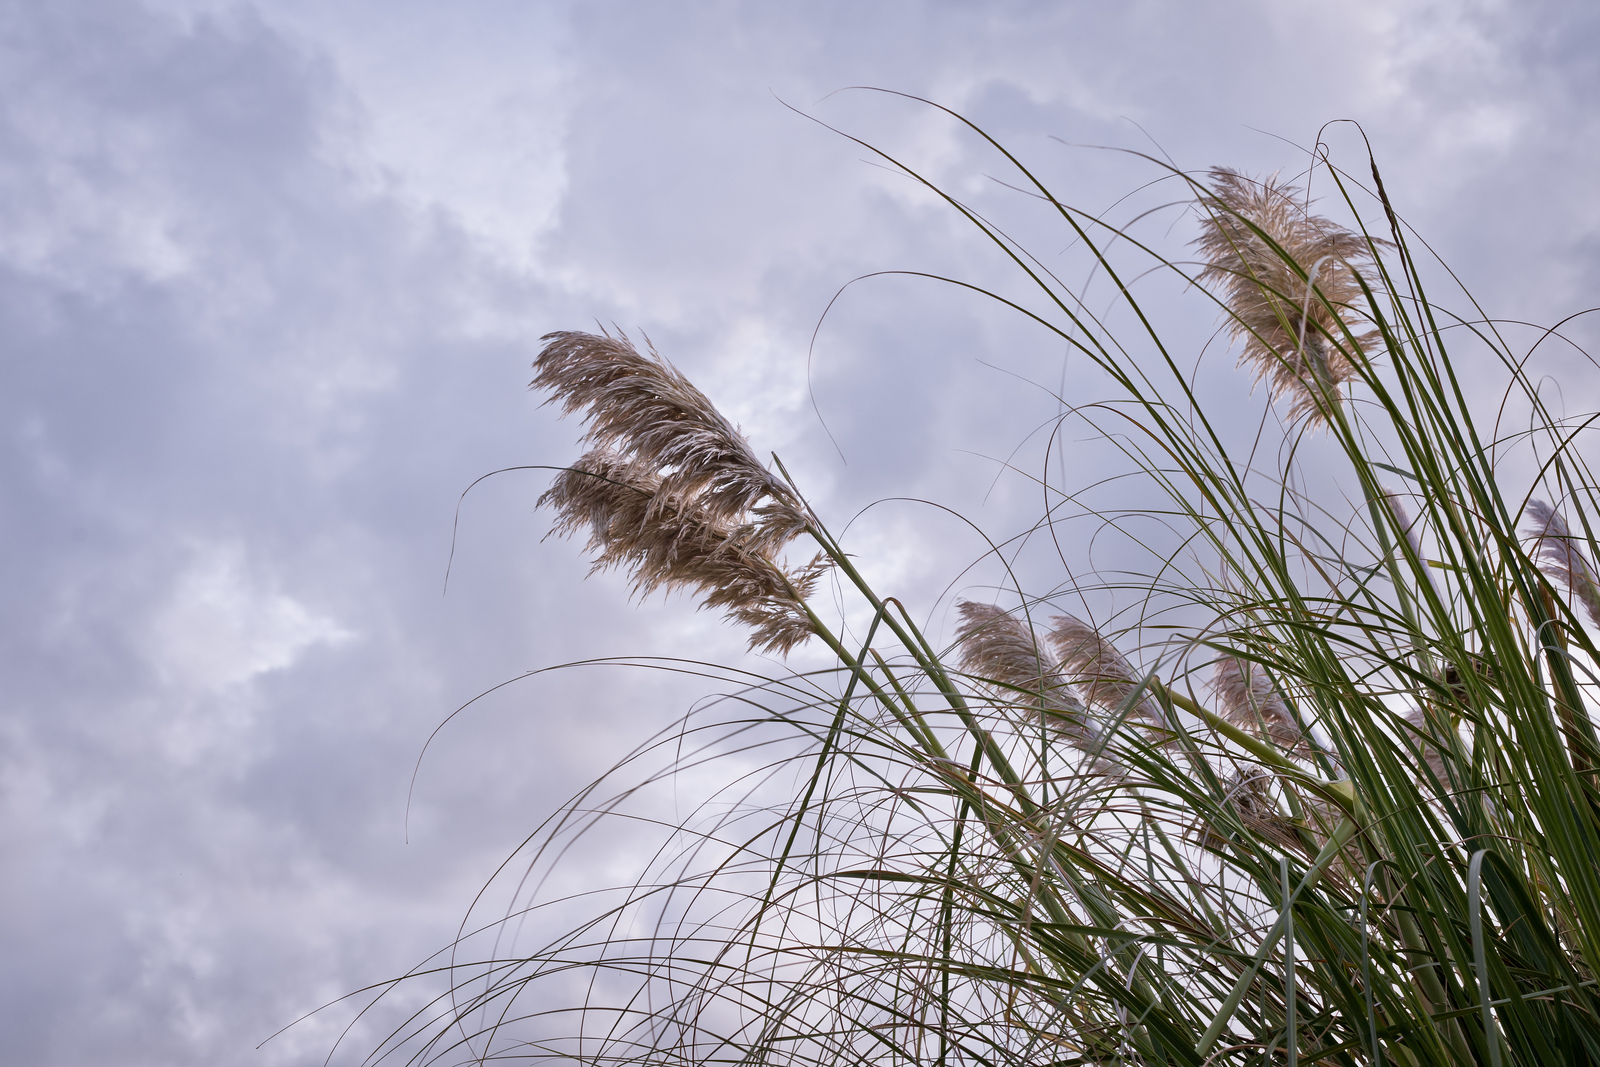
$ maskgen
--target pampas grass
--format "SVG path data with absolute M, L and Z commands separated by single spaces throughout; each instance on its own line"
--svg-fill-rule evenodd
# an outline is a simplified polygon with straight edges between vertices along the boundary
M 559 331 L 543 338 L 545 346 L 534 363 L 536 374 L 531 387 L 550 391 L 549 403 L 560 402 L 565 414 L 582 411 L 589 424 L 584 439 L 599 449 L 616 453 L 631 467 L 659 478 L 654 498 L 692 507 L 716 526 L 745 525 L 744 539 L 753 549 L 771 554 L 803 531 L 807 521 L 792 490 L 763 467 L 741 433 L 683 375 L 653 352 L 643 355 L 624 337 Z
M 596 447 L 560 476 L 538 502 L 558 515 L 553 532 L 567 536 L 586 528 L 595 571 L 619 567 L 630 572 L 636 594 L 686 588 L 699 594 L 704 607 L 724 609 L 729 618 L 751 628 L 751 648 L 786 653 L 812 635 L 812 622 L 803 605 L 826 566 L 820 557 L 793 572 L 780 567 L 771 557 L 807 528 L 808 521 L 794 492 L 762 466 L 743 437 L 689 381 L 656 354 L 641 355 L 626 338 L 570 332 L 551 333 L 535 363 L 534 387 L 547 389 L 568 414 L 582 410 L 590 423 L 583 438 Z
M 1069 614 L 1054 617 L 1048 640 L 1060 660 L 1062 674 L 1080 687 L 1086 701 L 1117 719 L 1127 719 L 1158 732 L 1164 732 L 1165 716 L 1123 655 L 1094 628 Z
M 1324 419 L 1330 406 L 1340 402 L 1339 387 L 1357 377 L 1357 368 L 1380 337 L 1371 329 L 1357 334 L 1365 301 L 1357 271 L 1372 273 L 1372 240 L 1307 211 L 1301 190 L 1271 177 L 1252 180 L 1226 167 L 1212 169 L 1210 188 L 1198 200 L 1205 213 L 1198 245 L 1207 262 L 1199 277 L 1226 295 L 1230 332 L 1242 342 L 1240 363 L 1250 366 L 1275 396 L 1289 398 L 1288 416 Z
M 1213 683 L 1219 713 L 1231 723 L 1244 729 L 1255 730 L 1265 739 L 1290 753 L 1305 755 L 1309 747 L 1309 741 L 1300 725 L 1295 722 L 1284 698 L 1278 693 L 1262 668 L 1232 655 L 1223 655 L 1216 661 Z
M 961 669 L 978 681 L 988 684 L 1005 708 L 1026 709 L 1064 743 L 1095 758 L 1095 768 L 1103 773 L 1113 773 L 1115 767 L 1101 757 L 1106 745 L 1102 730 L 1070 685 L 1068 662 L 1049 663 L 1029 627 L 1021 620 L 994 605 L 966 601 L 957 605 L 963 620 L 956 633 Z
M 625 570 L 639 593 L 681 588 L 749 630 L 753 647 L 780 655 L 812 640 L 834 658 L 823 670 L 698 667 L 727 691 L 626 761 L 536 832 L 511 874 L 506 910 L 451 946 L 448 993 L 378 1052 L 415 1063 L 556 1060 L 589 1064 L 1239 1065 L 1306 1064 L 1436 1066 L 1600 1063 L 1600 747 L 1591 718 L 1600 596 L 1586 538 L 1598 499 L 1571 425 L 1548 413 L 1516 352 L 1488 325 L 1452 332 L 1371 162 L 1372 190 L 1333 166 L 1315 172 L 1347 222 L 1311 213 L 1299 186 L 1218 168 L 1200 177 L 1162 170 L 1182 192 L 1202 261 L 1187 264 L 1063 201 L 1002 146 L 968 124 L 1115 291 L 1146 343 L 1130 344 L 1006 235 L 910 168 L 900 167 L 977 227 L 1035 296 L 993 295 L 1104 374 L 1105 402 L 1073 407 L 1081 426 L 1114 408 L 1116 441 L 1169 542 L 1136 542 L 1155 558 L 1148 574 L 1096 578 L 1082 567 L 1053 589 L 1002 584 L 958 605 L 950 634 L 926 633 L 910 609 L 866 580 L 845 544 L 695 387 L 660 357 L 607 334 L 550 334 L 533 384 L 586 423 L 590 449 L 541 498 L 562 534 L 583 534 L 594 567 Z M 1167 271 L 1220 309 L 1240 356 L 1289 417 L 1277 467 L 1218 429 L 1173 352 L 1202 345 L 1159 335 L 1130 276 Z M 607 831 L 663 818 L 656 788 L 701 786 L 727 767 L 689 816 L 672 815 L 634 885 L 581 903 L 591 911 L 564 935 L 527 940 L 553 902 L 540 887 Z M 1492 375 L 1531 412 L 1524 465 L 1488 431 L 1459 375 L 1469 360 L 1475 380 Z M 1090 626 L 1094 604 L 1133 593 L 1144 627 Z M 1046 526 L 1086 507 L 1080 485 L 1051 483 Z M 815 579 L 825 568 L 853 626 L 814 603 Z M 1105 536 L 1124 536 L 1127 516 L 1106 514 Z
M 1600 628 L 1600 582 L 1592 565 L 1560 514 L 1544 501 L 1536 499 L 1530 501 L 1524 513 L 1529 525 L 1526 532 L 1534 539 L 1534 550 L 1544 572 L 1551 580 L 1566 586 L 1582 604 L 1590 622 Z

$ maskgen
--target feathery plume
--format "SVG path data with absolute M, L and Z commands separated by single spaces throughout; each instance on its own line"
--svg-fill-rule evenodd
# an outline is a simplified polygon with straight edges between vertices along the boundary
M 1086 707 L 1076 698 L 1059 672 L 1047 665 L 1031 629 L 1021 620 L 993 605 L 964 601 L 956 605 L 963 619 L 957 630 L 962 670 L 994 686 L 1009 704 L 1023 707 L 1072 747 L 1100 756 L 1105 745 Z M 1116 770 L 1115 765 L 1101 757 L 1092 769 L 1107 774 Z
M 1250 835 L 1266 839 L 1284 848 L 1307 854 L 1305 845 L 1296 832 L 1295 824 L 1281 813 L 1271 791 L 1273 777 L 1258 768 L 1247 767 L 1225 781 L 1226 799 L 1231 802 L 1240 822 Z M 1214 849 L 1227 848 L 1231 843 L 1229 836 L 1207 819 L 1200 824 L 1198 838 L 1204 846 Z
M 1426 559 L 1422 551 L 1420 536 L 1420 520 L 1412 517 L 1404 504 L 1398 491 L 1384 485 L 1381 489 L 1382 497 L 1396 524 L 1403 534 L 1419 559 Z
M 1441 748 L 1431 737 L 1435 726 L 1434 717 L 1425 707 L 1411 708 L 1403 715 L 1403 719 L 1412 729 L 1414 735 L 1411 739 L 1419 750 L 1424 762 L 1438 782 L 1448 788 L 1450 784 L 1445 757 Z
M 706 511 L 662 495 L 663 478 L 616 452 L 597 448 L 561 473 L 537 503 L 554 509 L 558 516 L 551 533 L 570 535 L 582 528 L 588 529 L 587 549 L 595 554 L 591 573 L 616 567 L 631 568 L 635 593 L 642 597 L 658 589 L 690 588 L 703 595 L 703 607 L 724 608 L 729 617 L 753 628 L 750 647 L 786 654 L 814 631 L 803 605 L 824 569 L 818 560 L 791 574 L 743 537 L 743 530 Z
M 712 523 L 748 525 L 744 542 L 749 549 L 773 555 L 808 525 L 803 506 L 791 489 L 759 461 L 745 438 L 684 375 L 653 351 L 643 355 L 624 337 L 564 331 L 544 335 L 545 346 L 536 359 L 533 386 L 553 393 L 547 403 L 560 402 L 565 415 L 583 409 L 590 424 L 582 440 L 595 447 L 615 452 L 631 465 L 653 472 L 660 482 L 653 498 L 660 504 L 690 505 Z
M 1251 364 L 1258 380 L 1266 379 L 1273 397 L 1291 396 L 1290 418 L 1304 414 L 1325 421 L 1323 404 L 1339 403 L 1338 386 L 1357 376 L 1352 357 L 1362 358 L 1380 336 L 1374 331 L 1354 337 L 1353 350 L 1345 332 L 1351 325 L 1351 311 L 1364 297 L 1355 272 L 1373 266 L 1369 240 L 1322 217 L 1308 214 L 1297 200 L 1301 191 L 1272 177 L 1257 182 L 1225 167 L 1211 170 L 1211 191 L 1199 199 L 1205 214 L 1197 243 L 1208 264 L 1200 272 L 1200 281 L 1219 284 L 1225 293 L 1232 336 L 1244 342 L 1239 365 Z
M 1583 605 L 1592 623 L 1600 627 L 1600 579 L 1562 516 L 1543 500 L 1533 499 L 1528 504 L 1523 516 L 1531 524 L 1523 530 L 1525 535 L 1534 538 L 1534 555 L 1546 576 L 1567 586 Z
M 728 617 L 752 627 L 751 648 L 786 654 L 815 631 L 803 603 L 829 565 L 819 556 L 794 572 L 783 569 L 773 557 L 809 525 L 798 496 L 760 463 L 744 437 L 689 380 L 652 350 L 643 355 L 626 338 L 566 331 L 545 335 L 532 386 L 550 389 L 566 415 L 582 410 L 589 424 L 583 439 L 594 446 L 574 467 L 562 473 L 538 502 L 558 512 L 553 532 L 568 535 L 587 527 L 595 569 L 630 568 L 636 595 L 688 587 L 703 596 L 703 607 L 724 608 Z
M 1059 673 L 1077 686 L 1086 703 L 1096 705 L 1116 716 L 1124 715 L 1148 729 L 1163 732 L 1162 741 L 1168 738 L 1165 716 L 1148 695 L 1138 695 L 1140 684 L 1127 661 L 1092 627 L 1069 614 L 1052 618 L 1054 624 L 1048 640 L 1060 659 Z
M 1310 742 L 1295 720 L 1282 696 L 1273 686 L 1264 669 L 1257 664 L 1229 655 L 1222 655 L 1215 663 L 1212 685 L 1223 717 L 1240 728 L 1258 733 L 1283 749 L 1303 755 L 1309 752 Z

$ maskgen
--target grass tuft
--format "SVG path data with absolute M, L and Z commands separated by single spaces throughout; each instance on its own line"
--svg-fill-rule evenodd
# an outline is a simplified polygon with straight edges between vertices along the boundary
M 1218 167 L 1199 179 L 1169 168 L 1204 261 L 1190 265 L 1058 197 L 1015 157 L 970 124 L 1117 294 L 1131 327 L 1111 327 L 1007 235 L 913 170 L 879 155 L 961 212 L 1015 268 L 1032 297 L 990 295 L 1102 370 L 1110 395 L 1063 417 L 1089 422 L 1113 411 L 1128 474 L 1142 479 L 1152 535 L 1126 512 L 1099 514 L 1106 530 L 1157 561 L 1147 574 L 1075 575 L 1058 589 L 1001 588 L 989 602 L 963 601 L 951 635 L 926 633 L 901 602 L 865 581 L 843 541 L 679 372 L 620 337 L 565 332 L 547 336 L 534 384 L 588 423 L 589 451 L 541 497 L 562 533 L 584 532 L 595 566 L 627 570 L 640 594 L 682 586 L 751 630 L 753 647 L 782 653 L 816 640 L 835 658 L 827 670 L 765 676 L 701 666 L 724 693 L 623 763 L 535 834 L 504 913 L 452 947 L 450 993 L 378 1052 L 414 1063 L 557 1060 L 596 1064 L 1345 1065 L 1600 1064 L 1600 749 L 1592 719 L 1600 606 L 1592 536 L 1597 500 L 1576 423 L 1548 410 L 1524 368 L 1527 358 L 1475 309 L 1455 317 L 1433 301 L 1399 214 L 1382 191 L 1323 164 L 1346 224 L 1311 214 L 1298 188 Z M 1215 304 L 1247 364 L 1285 406 L 1282 449 L 1234 433 L 1240 399 L 1214 418 L 1130 278 L 1165 272 Z M 664 832 L 635 885 L 574 903 L 540 891 L 583 837 L 644 824 Z M 1501 408 L 1525 411 L 1529 428 L 1506 436 L 1482 416 L 1466 378 L 1504 383 Z M 869 623 L 851 638 L 812 598 L 821 571 Z M 1051 483 L 1042 528 L 1087 514 L 1085 486 Z M 704 790 L 692 817 L 660 821 L 660 788 Z M 556 912 L 572 912 L 568 934 L 525 945 L 518 930 L 557 928 Z M 1136 612 L 1096 615 L 1087 601 L 1133 595 Z M 818 554 L 803 568 L 782 561 L 797 543 Z M 1121 631 L 1079 619 L 1139 617 Z

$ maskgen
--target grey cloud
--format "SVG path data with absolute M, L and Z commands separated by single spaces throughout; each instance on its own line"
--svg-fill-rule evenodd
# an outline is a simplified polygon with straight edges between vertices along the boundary
M 10 217 L 0 289 L 0 333 L 4 336 L 5 688 L 6 915 L 0 926 L 7 959 L 6 1058 L 25 1063 L 217 1063 L 298 1058 L 295 1038 L 255 1057 L 250 1047 L 318 1001 L 407 968 L 448 937 L 450 911 L 416 927 L 395 919 L 442 882 L 455 912 L 476 848 L 502 849 L 463 833 L 440 862 L 436 843 L 405 856 L 401 823 L 409 767 L 430 727 L 461 699 L 524 663 L 526 628 L 509 619 L 505 645 L 475 637 L 453 653 L 438 603 L 451 498 L 474 475 L 523 455 L 525 354 L 513 338 L 463 329 L 472 303 L 497 286 L 527 301 L 534 291 L 496 279 L 451 226 L 410 213 L 365 188 L 338 158 L 347 115 L 328 67 L 247 13 L 181 23 L 132 6 L 60 5 L 7 10 L 5 213 Z M 494 422 L 462 417 L 488 405 Z

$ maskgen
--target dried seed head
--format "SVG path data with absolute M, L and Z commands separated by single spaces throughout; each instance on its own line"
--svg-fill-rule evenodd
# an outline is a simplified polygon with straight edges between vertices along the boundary
M 714 523 L 751 525 L 745 544 L 771 555 L 806 528 L 802 505 L 788 486 L 765 469 L 743 436 L 688 379 L 653 351 L 643 355 L 624 337 L 558 331 L 544 336 L 545 346 L 536 359 L 533 387 L 549 389 L 567 415 L 583 409 L 590 424 L 583 440 L 598 448 L 606 449 L 660 478 L 654 499 L 692 507 Z
M 1433 732 L 1436 727 L 1435 719 L 1438 713 L 1431 713 L 1427 708 L 1412 708 L 1404 714 L 1403 719 L 1413 730 L 1409 739 L 1420 751 L 1423 761 L 1437 781 L 1447 789 L 1450 785 L 1444 753 L 1433 737 Z
M 1052 619 L 1054 627 L 1048 639 L 1060 659 L 1059 673 L 1075 685 L 1087 703 L 1098 706 L 1114 716 L 1128 719 L 1156 733 L 1158 740 L 1171 739 L 1163 713 L 1151 698 L 1140 693 L 1140 684 L 1127 661 L 1094 628 L 1072 616 L 1057 616 Z
M 1339 385 L 1357 376 L 1353 359 L 1362 359 L 1379 338 L 1375 331 L 1347 338 L 1364 297 L 1356 272 L 1374 265 L 1369 240 L 1322 217 L 1308 214 L 1298 201 L 1300 190 L 1270 177 L 1257 182 L 1226 168 L 1211 170 L 1211 192 L 1199 199 L 1205 214 L 1198 244 L 1207 262 L 1200 275 L 1201 282 L 1217 283 L 1225 293 L 1231 333 L 1244 344 L 1239 363 L 1252 365 L 1258 380 L 1267 379 L 1273 397 L 1291 397 L 1290 418 L 1306 415 L 1325 422 L 1327 406 L 1340 402 Z
M 636 594 L 687 587 L 700 593 L 705 607 L 723 608 L 730 617 L 753 628 L 751 647 L 785 654 L 815 631 L 803 603 L 828 565 L 820 557 L 794 572 L 784 570 L 773 557 L 809 525 L 804 506 L 792 490 L 759 463 L 747 441 L 683 375 L 655 353 L 642 354 L 624 337 L 560 331 L 545 336 L 532 386 L 550 389 L 566 413 L 583 410 L 589 423 L 584 439 L 596 446 L 573 467 L 561 474 L 539 501 L 558 512 L 553 532 L 569 535 L 586 527 L 595 569 L 630 568 Z
M 1419 559 L 1424 559 L 1420 537 L 1420 519 L 1411 517 L 1398 491 L 1385 486 L 1382 490 L 1382 497 L 1396 525 L 1401 531 Z
M 659 589 L 691 588 L 703 596 L 703 607 L 723 608 L 729 617 L 753 628 L 750 647 L 786 654 L 814 631 L 802 602 L 813 590 L 823 568 L 817 560 L 793 574 L 782 569 L 765 553 L 752 548 L 745 536 L 746 527 L 731 527 L 695 507 L 661 496 L 662 478 L 615 452 L 598 448 L 561 473 L 538 501 L 558 513 L 552 532 L 569 536 L 581 528 L 588 529 L 588 550 L 595 554 L 592 572 L 621 566 L 632 571 L 634 591 L 641 597 Z
M 996 606 L 963 600 L 956 606 L 963 620 L 957 630 L 963 670 L 1035 697 L 1043 691 L 1050 673 L 1031 632 L 1023 621 Z M 1073 704 L 1078 702 L 1068 694 Z
M 1032 632 L 1023 621 L 993 605 L 965 601 L 956 605 L 963 619 L 957 631 L 962 670 L 989 684 L 1011 707 L 1022 708 L 1074 748 L 1097 755 L 1094 770 L 1101 773 L 1115 772 L 1115 765 L 1101 757 L 1104 745 L 1099 729 L 1082 703 L 1073 695 L 1065 678 L 1045 661 Z
M 1272 793 L 1273 777 L 1256 768 L 1247 767 L 1225 781 L 1226 796 L 1237 815 L 1239 823 L 1252 841 L 1263 839 L 1280 847 L 1304 853 L 1306 848 L 1296 831 L 1295 823 L 1282 814 Z M 1209 821 L 1200 823 L 1198 838 L 1204 846 L 1214 849 L 1223 849 L 1232 845 L 1231 834 Z
M 1281 694 L 1276 691 L 1263 668 L 1257 664 L 1225 654 L 1216 660 L 1212 685 L 1223 717 L 1240 728 L 1255 732 L 1286 750 L 1304 755 L 1309 753 L 1310 742 L 1296 722 Z
M 1592 623 L 1600 627 L 1600 582 L 1593 567 L 1581 548 L 1579 539 L 1573 535 L 1563 517 L 1544 501 L 1535 499 L 1528 503 L 1524 516 L 1529 525 L 1524 528 L 1525 535 L 1534 538 L 1534 558 L 1543 564 L 1540 568 L 1546 576 L 1567 586 L 1583 605 Z

